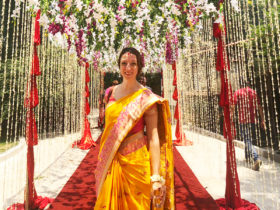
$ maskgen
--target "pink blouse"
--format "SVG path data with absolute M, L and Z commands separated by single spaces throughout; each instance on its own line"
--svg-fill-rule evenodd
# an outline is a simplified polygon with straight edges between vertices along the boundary
M 144 129 L 145 123 L 143 115 L 141 118 L 135 125 L 131 130 L 128 135 L 131 135 L 136 133 Z M 109 99 L 108 102 L 116 101 L 116 100 L 113 95 L 114 94 L 111 94 Z M 107 88 L 105 92 L 105 96 L 109 96 L 108 95 L 111 90 L 109 90 L 113 87 L 109 87 L 111 88 Z

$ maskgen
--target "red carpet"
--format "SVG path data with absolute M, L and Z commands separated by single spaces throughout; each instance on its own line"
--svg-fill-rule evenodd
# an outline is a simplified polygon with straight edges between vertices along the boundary
M 176 209 L 179 210 L 218 210 L 219 208 L 214 200 L 200 183 L 190 168 L 186 163 L 179 153 L 175 147 L 174 149 L 174 161 L 175 165 L 174 169 L 175 187 L 175 191 Z
M 98 143 L 97 146 L 91 149 L 85 157 L 77 169 L 68 181 L 51 206 L 50 209 L 61 210 L 93 210 L 94 204 L 96 199 L 95 188 L 94 190 L 95 185 L 94 170 L 96 166 L 97 162 L 97 157 L 99 149 Z M 179 153 L 175 148 L 174 151 L 174 157 L 175 167 L 174 171 L 175 177 L 175 186 L 176 208 L 178 210 L 214 210 L 219 209 L 212 197 L 208 193 L 199 182 L 191 170 L 185 162 Z

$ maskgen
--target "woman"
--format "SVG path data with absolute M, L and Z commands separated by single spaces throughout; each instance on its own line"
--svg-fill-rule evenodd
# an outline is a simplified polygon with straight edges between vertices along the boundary
M 123 78 L 123 82 L 116 86 L 109 88 L 106 92 L 107 103 L 105 113 L 105 128 L 100 143 L 100 150 L 98 158 L 98 163 L 96 171 L 96 178 L 97 200 L 95 206 L 95 210 L 104 209 L 116 210 L 137 209 L 174 209 L 174 193 L 173 160 L 169 106 L 167 101 L 154 94 L 149 90 L 136 81 L 136 77 L 140 74 L 143 65 L 140 53 L 135 48 L 124 48 L 120 54 L 118 62 L 120 73 Z M 144 130 L 146 125 L 146 136 L 144 136 Z
M 100 130 L 103 130 L 105 119 L 104 120 L 105 114 L 105 104 L 107 99 L 108 101 L 108 99 L 104 97 L 104 93 L 103 93 L 104 91 L 102 90 L 101 90 L 99 98 L 99 112 L 98 127 L 102 129 Z M 118 80 L 113 80 L 112 85 L 113 86 L 118 85 Z M 110 91 L 110 89 L 109 87 L 106 91 L 107 91 L 107 95 L 106 92 L 105 93 L 108 98 L 108 91 Z

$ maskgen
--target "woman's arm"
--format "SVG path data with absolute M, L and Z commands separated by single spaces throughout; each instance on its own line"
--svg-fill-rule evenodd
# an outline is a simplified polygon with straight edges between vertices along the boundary
M 158 175 L 160 171 L 160 146 L 158 132 L 157 123 L 158 125 L 158 112 L 157 105 L 155 104 L 145 112 L 144 117 L 146 125 L 147 136 L 149 144 L 150 154 L 152 169 L 152 175 Z
M 150 156 L 152 168 L 152 173 L 151 180 L 152 186 L 151 191 L 151 195 L 153 199 L 153 205 L 158 208 L 161 208 L 164 203 L 165 199 L 165 190 L 166 192 L 165 184 L 165 180 L 159 175 L 160 169 L 160 144 L 157 125 L 158 123 L 158 111 L 157 106 L 155 103 L 150 109 L 146 111 L 144 117 L 146 125 L 147 136 L 150 146 L 149 145 L 150 152 Z

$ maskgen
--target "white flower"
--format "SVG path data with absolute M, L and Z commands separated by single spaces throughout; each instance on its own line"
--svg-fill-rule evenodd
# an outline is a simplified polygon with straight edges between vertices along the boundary
M 86 18 L 86 20 L 87 24 L 91 24 L 92 20 L 92 17 L 90 17 Z
M 34 6 L 39 7 L 40 6 L 40 2 L 39 4 L 38 0 L 29 0 L 28 3 L 30 6 Z
M 93 53 L 91 52 L 89 53 L 87 53 L 85 57 L 87 60 L 91 61 L 93 58 Z
M 216 8 L 213 3 L 209 3 L 211 4 L 206 4 L 203 9 L 204 9 L 207 15 L 209 15 L 210 12 L 217 12 Z
M 97 24 L 97 29 L 98 27 L 99 31 L 103 32 L 104 31 L 104 27 L 103 24 Z
M 201 31 L 203 28 L 203 27 L 202 25 L 200 21 L 199 24 L 195 27 L 199 30 L 197 31 Z
M 62 47 L 63 49 L 67 48 L 67 41 L 64 35 L 63 35 L 59 32 L 57 33 L 54 35 L 53 35 L 49 33 L 49 37 L 50 39 L 54 44 L 56 46 Z
M 148 8 L 148 6 L 146 2 L 142 3 L 138 8 L 137 6 L 137 15 L 136 13 L 137 18 L 141 18 L 144 22 L 144 20 L 149 20 L 150 16 L 149 14 L 150 12 Z
M 84 11 L 85 17 L 89 17 L 90 16 L 90 12 L 91 10 L 92 9 L 88 8 Z
M 62 25 L 64 23 L 60 16 L 56 16 L 55 21 L 57 23 L 61 24 Z
M 70 8 L 72 4 L 72 0 L 68 0 L 65 2 L 66 6 L 67 4 Z
M 76 0 L 76 6 L 79 11 L 81 11 L 83 7 L 83 2 L 80 0 Z
M 131 19 L 128 15 L 126 19 L 127 23 L 131 23 L 132 21 L 132 17 Z
M 223 15 L 219 13 L 219 16 L 214 23 L 223 23 Z
M 93 9 L 94 7 L 95 11 L 101 14 L 104 13 L 104 14 L 108 14 L 109 13 L 107 9 L 103 6 L 103 4 L 98 3 L 100 2 L 95 1 L 94 6 L 93 4 Z
M 76 53 L 76 52 L 75 48 L 72 44 L 69 50 L 69 54 L 71 55 L 75 55 Z
M 74 33 L 78 31 L 79 29 L 78 25 L 77 24 L 77 20 L 75 16 L 74 15 L 70 15 L 68 19 L 67 18 L 69 30 L 72 31 L 73 29 Z
M 181 14 L 177 7 L 176 7 L 174 3 L 171 5 L 171 13 L 177 16 L 179 16 Z
M 121 10 L 117 12 L 117 13 L 121 20 L 124 20 L 126 17 L 126 10 L 125 9 L 121 9 Z
M 203 5 L 208 4 L 208 0 L 198 0 L 198 1 L 194 3 L 198 6 L 202 6 Z
M 40 24 L 40 25 L 44 27 L 44 29 L 47 29 L 49 24 L 49 20 L 46 14 L 43 14 L 40 18 L 39 20 Z
M 235 11 L 239 12 L 240 10 L 239 6 L 238 5 L 238 1 L 236 0 L 231 0 L 231 4 L 232 6 L 235 10 Z
M 117 22 L 115 18 L 111 18 L 110 21 L 110 25 L 113 31 L 114 31 L 117 24 Z
M 20 7 L 17 7 L 17 8 L 13 10 L 13 15 L 12 13 L 11 17 L 18 18 L 20 13 Z
M 93 12 L 93 15 L 94 19 L 101 22 L 102 19 L 102 15 L 99 13 Z
M 22 3 L 20 2 L 24 2 L 24 0 L 15 0 L 16 5 L 18 6 Z

